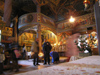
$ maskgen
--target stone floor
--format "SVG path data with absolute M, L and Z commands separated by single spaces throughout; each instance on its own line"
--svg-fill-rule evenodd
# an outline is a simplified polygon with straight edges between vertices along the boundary
M 19 72 L 15 72 L 15 70 L 12 71 L 8 70 L 4 71 L 4 74 L 2 75 L 12 75 L 26 72 L 34 70 L 42 69 L 48 67 L 53 66 L 58 64 L 53 64 L 51 63 L 50 65 L 46 64 L 48 65 L 43 65 L 43 62 L 42 61 L 38 63 L 41 65 L 35 66 L 34 67 L 33 63 L 32 59 L 28 59 L 30 60 L 19 60 L 19 65 L 21 65 L 20 70 L 19 68 Z M 60 59 L 60 63 L 66 61 L 66 57 L 61 57 Z

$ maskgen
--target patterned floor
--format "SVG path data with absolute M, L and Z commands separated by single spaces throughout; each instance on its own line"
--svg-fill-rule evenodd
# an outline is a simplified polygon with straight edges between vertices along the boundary
M 17 75 L 34 75 L 32 74 L 37 75 L 100 75 L 100 56 L 98 56 L 92 55 L 94 56 L 90 56 L 75 60 L 68 62 L 63 63 L 49 67 L 44 68 L 42 69 L 30 71 L 24 73 L 14 74 Z
M 51 63 L 50 65 L 46 64 L 48 65 L 43 65 L 43 62 L 39 62 L 40 65 L 36 66 L 33 65 L 33 63 L 32 59 L 28 59 L 30 60 L 19 60 L 19 65 L 21 65 L 20 70 L 19 68 L 19 72 L 15 72 L 15 70 L 12 71 L 8 70 L 4 71 L 4 74 L 2 75 L 12 75 L 16 74 L 23 73 L 34 70 L 42 69 L 48 67 L 50 67 L 58 64 L 53 64 Z M 62 57 L 60 59 L 61 63 L 62 62 L 66 61 L 66 58 Z

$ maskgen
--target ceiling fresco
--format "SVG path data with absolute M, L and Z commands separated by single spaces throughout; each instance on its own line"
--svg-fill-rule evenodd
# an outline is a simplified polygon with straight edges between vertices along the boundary
M 83 15 L 89 13 L 93 12 L 93 4 L 94 0 L 88 0 L 90 1 L 89 8 L 86 10 L 84 10 L 85 7 L 83 2 L 85 1 L 83 0 L 12 0 L 12 3 L 13 4 L 9 4 L 12 5 L 11 15 L 11 19 L 12 19 L 16 16 L 20 17 L 21 15 L 34 12 L 37 12 L 37 5 L 40 6 L 40 12 L 45 15 L 49 17 L 50 17 L 56 21 L 59 21 L 67 19 L 71 16 L 74 16 L 75 17 Z M 5 8 L 8 7 L 7 5 Z M 0 0 L 3 1 L 5 0 Z M 11 0 L 9 0 L 10 2 Z M 10 3 L 9 1 L 8 3 Z M 5 14 L 7 14 L 6 12 Z M 5 1 L 6 2 L 7 0 Z

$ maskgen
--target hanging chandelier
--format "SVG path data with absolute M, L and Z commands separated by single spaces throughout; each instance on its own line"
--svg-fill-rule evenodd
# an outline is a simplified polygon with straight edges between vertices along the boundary
M 85 9 L 83 10 L 87 10 L 89 8 L 90 2 L 89 0 L 84 0 L 83 5 L 84 3 Z
M 69 20 L 70 22 L 74 22 L 75 20 L 71 15 L 71 18 Z

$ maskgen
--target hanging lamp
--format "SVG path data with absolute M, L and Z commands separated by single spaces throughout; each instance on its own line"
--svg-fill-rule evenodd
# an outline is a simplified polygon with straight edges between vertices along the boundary
M 89 0 L 84 0 L 83 5 L 84 3 L 85 9 L 83 10 L 87 10 L 89 8 L 90 2 Z

